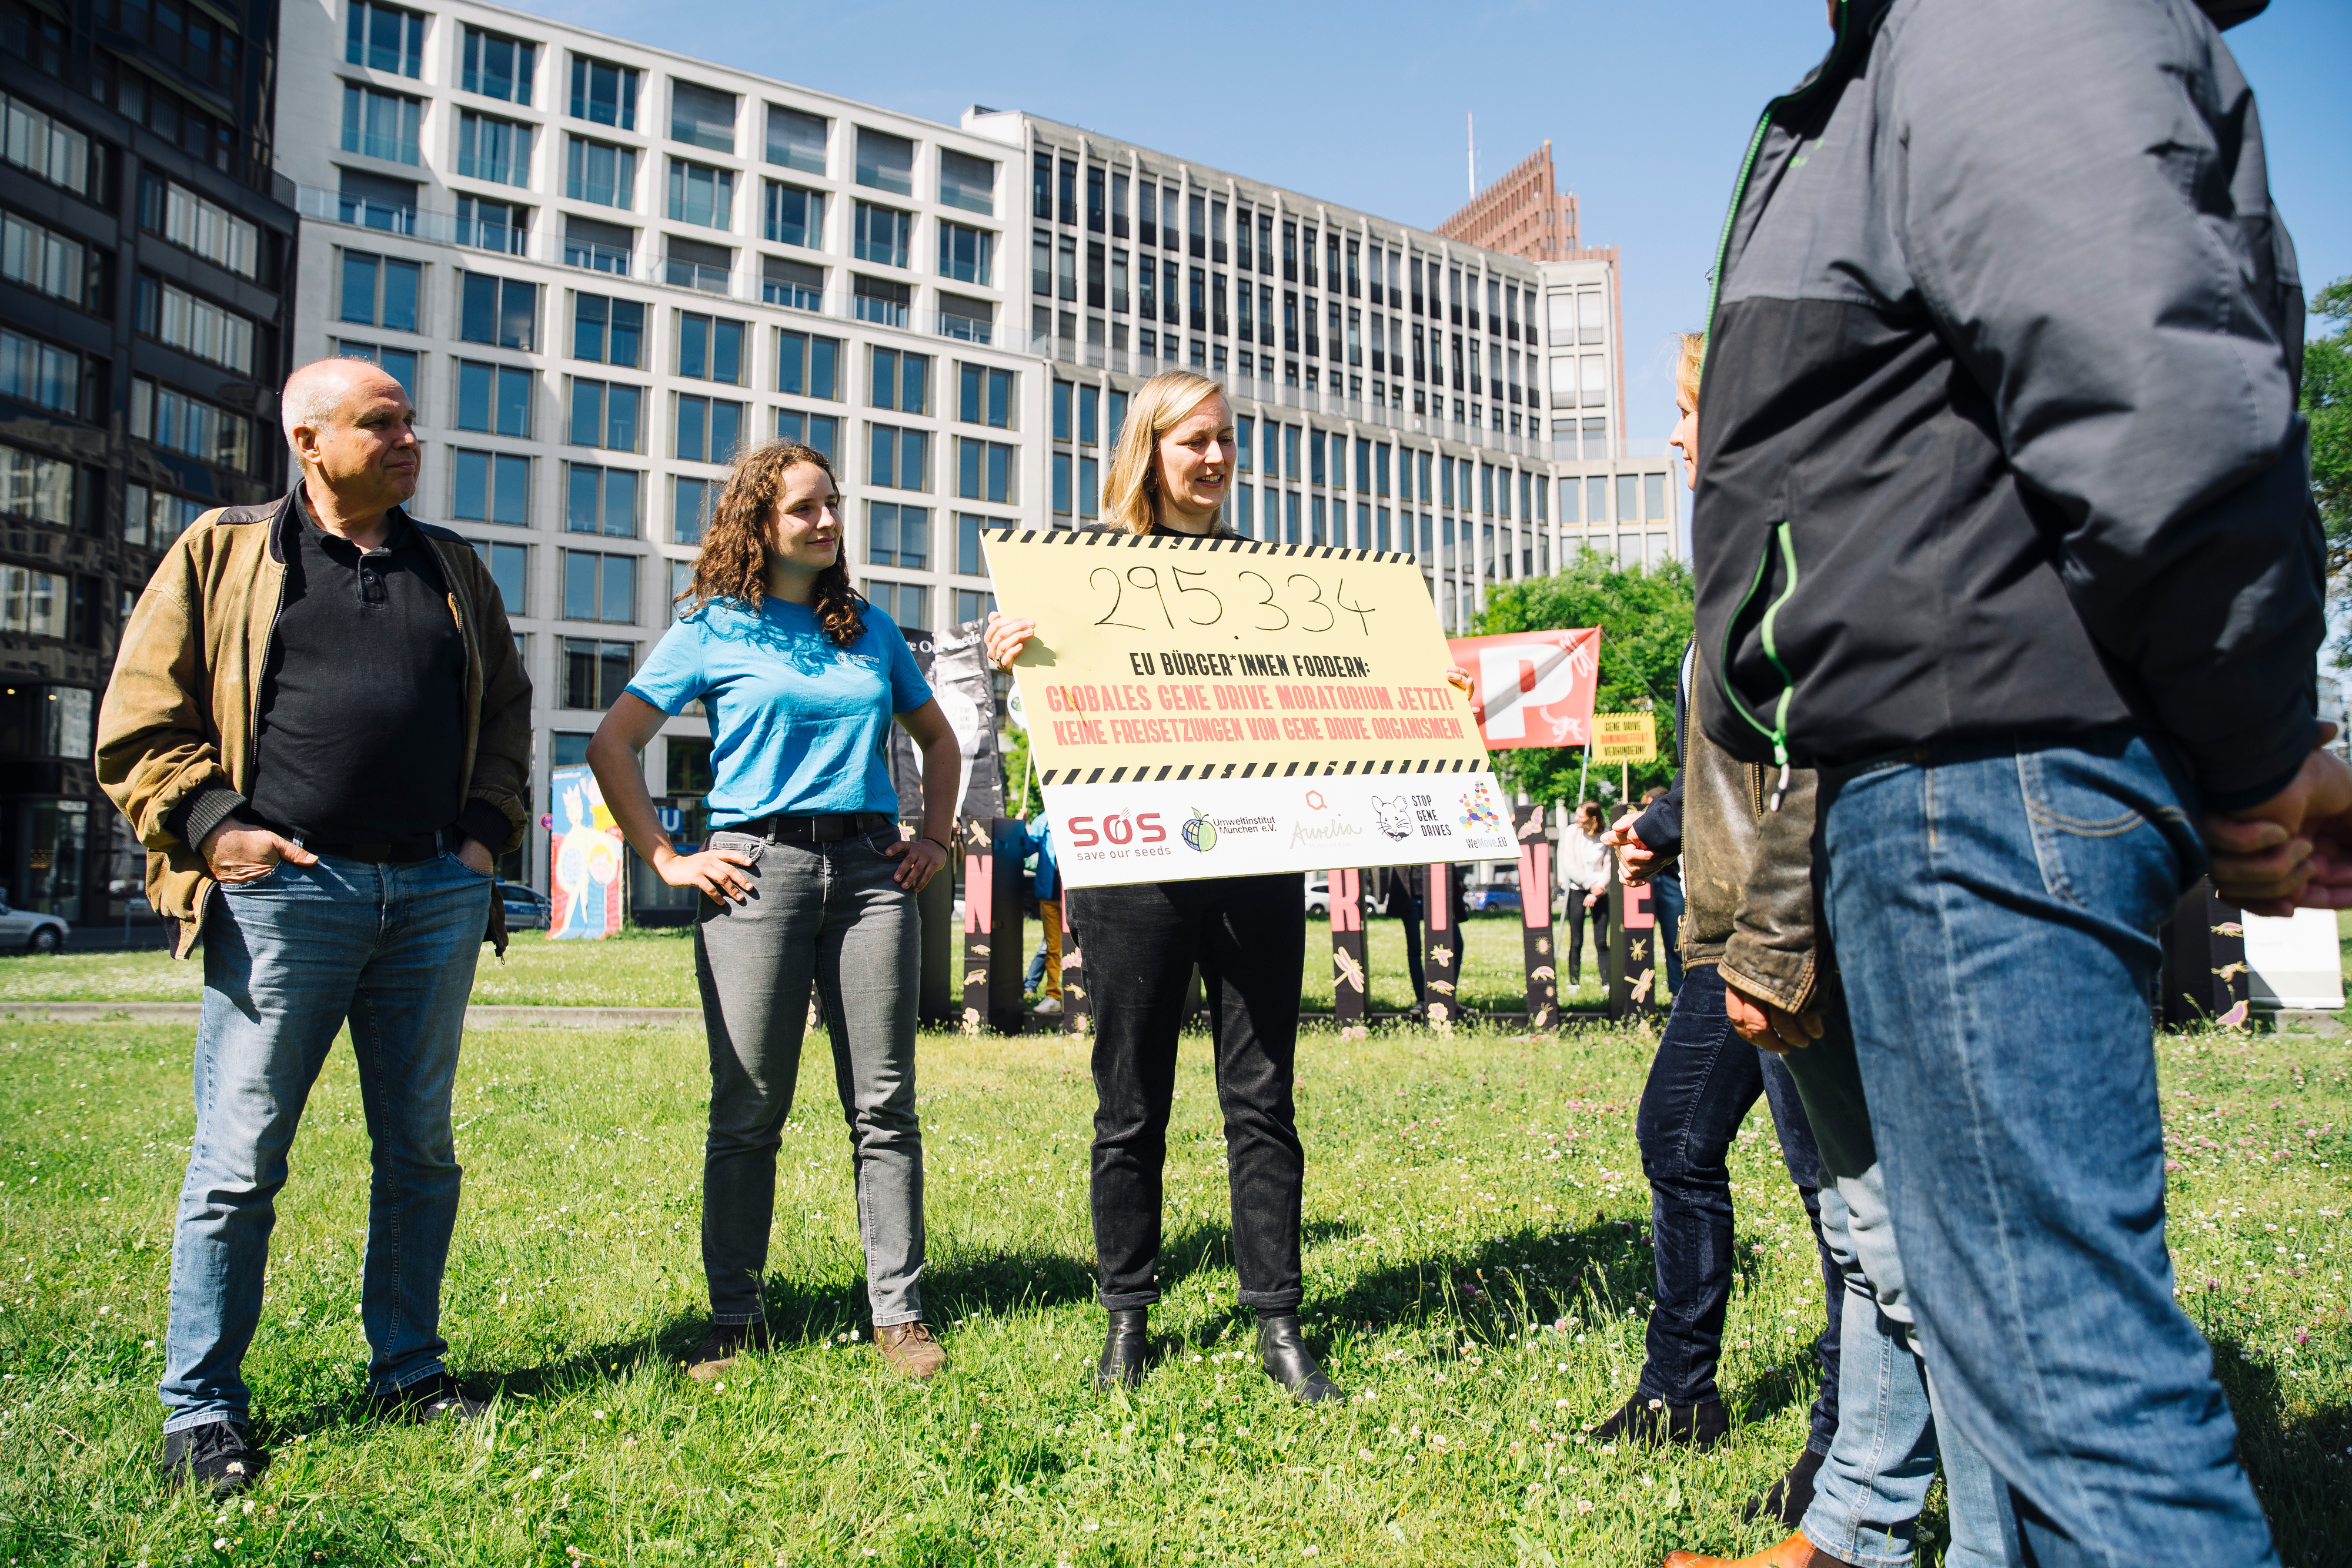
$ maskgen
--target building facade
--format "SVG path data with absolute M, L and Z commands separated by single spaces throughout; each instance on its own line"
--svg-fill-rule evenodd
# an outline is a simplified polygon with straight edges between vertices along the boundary
M 1190 365 L 1227 382 L 1247 451 L 1234 521 L 1253 535 L 1420 551 L 1448 626 L 1463 626 L 1493 582 L 1545 571 L 1582 544 L 1650 559 L 1643 478 L 1613 457 L 1621 416 L 1607 377 L 1580 382 L 1581 353 L 1613 356 L 1614 261 L 1560 273 L 1026 115 L 976 109 L 950 127 L 470 0 L 408 7 L 343 0 L 286 16 L 280 113 L 320 132 L 278 149 L 304 225 L 292 358 L 360 354 L 398 376 L 415 400 L 427 457 L 415 510 L 473 538 L 499 579 L 535 690 L 539 809 L 551 768 L 578 762 L 601 715 L 670 620 L 731 451 L 781 434 L 826 450 L 845 491 L 852 570 L 862 590 L 905 627 L 941 630 L 992 607 L 978 541 L 985 527 L 1090 524 L 1129 396 L 1157 370 Z M 709 769 L 707 725 L 692 711 L 670 722 L 645 757 L 649 786 L 692 838 Z M 1623 536 L 1609 485 L 1591 528 L 1588 475 L 1634 478 Z M 544 885 L 544 832 L 507 870 Z M 1598 339 L 1579 339 L 1586 293 Z M 669 894 L 640 879 L 640 907 Z
M 1558 191 L 1549 140 L 1546 139 L 1538 151 L 1481 191 L 1435 229 L 1440 235 L 1529 260 L 1548 262 L 1570 259 L 1580 253 L 1578 203 L 1573 193 Z
M 0 884 L 14 903 L 89 925 L 150 918 L 141 891 L 143 855 L 95 783 L 90 757 L 95 718 L 122 622 L 167 544 L 204 508 L 280 494 L 285 470 L 274 396 L 287 369 L 297 224 L 289 192 L 272 171 L 278 14 L 275 0 L 209 0 L 189 6 L 140 0 L 0 0 L 0 53 L 15 63 L 0 82 Z

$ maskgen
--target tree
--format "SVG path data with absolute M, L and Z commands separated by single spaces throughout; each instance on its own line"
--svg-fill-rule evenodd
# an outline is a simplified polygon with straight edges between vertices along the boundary
M 2352 326 L 2342 326 L 2333 335 L 2306 342 L 2301 392 L 2301 409 L 2310 426 L 2313 489 L 2326 531 L 2331 609 L 2342 614 L 2347 591 L 2352 591 Z M 2352 277 L 2326 285 L 2309 303 L 2312 316 L 2343 324 L 2352 318 Z M 2347 630 L 2336 649 L 2335 661 L 2339 667 L 2352 668 L 2352 630 Z
M 1581 551 L 1556 576 L 1512 582 L 1493 590 L 1474 627 L 1477 635 L 1596 626 L 1602 631 L 1596 712 L 1652 711 L 1656 715 L 1660 758 L 1631 769 L 1635 795 L 1650 785 L 1672 781 L 1674 690 L 1679 664 L 1693 630 L 1694 581 L 1686 565 L 1677 560 L 1652 570 L 1621 569 L 1590 549 Z M 1539 804 L 1571 801 L 1579 786 L 1584 749 L 1528 747 L 1492 753 L 1497 773 L 1514 789 Z M 1614 794 L 1616 768 L 1603 765 L 1592 768 L 1592 784 L 1605 780 Z

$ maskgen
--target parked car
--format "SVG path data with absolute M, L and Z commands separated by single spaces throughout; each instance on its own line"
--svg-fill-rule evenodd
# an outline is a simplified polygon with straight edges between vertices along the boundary
M 1522 908 L 1521 894 L 1517 887 L 1498 883 L 1473 885 L 1465 890 L 1465 907 L 1468 913 L 1519 912 Z
M 502 881 L 497 885 L 502 905 L 508 930 L 548 929 L 551 924 L 551 904 L 547 896 L 523 884 Z
M 1329 911 L 1328 873 L 1307 873 L 1305 879 L 1305 911 L 1309 916 L 1328 917 Z
M 35 953 L 56 953 L 65 946 L 69 928 L 66 920 L 54 915 L 14 909 L 7 904 L 5 894 L 0 894 L 0 948 L 17 947 Z

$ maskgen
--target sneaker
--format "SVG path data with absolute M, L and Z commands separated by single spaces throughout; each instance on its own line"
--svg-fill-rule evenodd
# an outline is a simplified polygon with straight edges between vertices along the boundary
M 1048 995 L 1031 1010 L 1034 1016 L 1050 1018 L 1063 1016 L 1064 1005 L 1061 998 Z
M 268 1455 L 251 1443 L 247 1427 L 241 1423 L 218 1421 L 166 1433 L 158 1474 L 164 1485 L 190 1484 L 213 1500 L 223 1500 L 256 1485 L 270 1461 Z
M 747 1351 L 763 1351 L 770 1348 L 770 1339 L 764 1323 L 756 1321 L 735 1324 L 714 1325 L 709 1334 L 683 1360 L 688 1376 L 698 1381 L 712 1381 L 724 1376 L 732 1367 L 738 1356 Z
M 471 1422 L 488 1410 L 489 1402 L 467 1393 L 455 1377 L 442 1371 L 404 1386 L 390 1396 L 375 1396 L 375 1404 L 383 1416 L 424 1424 L 447 1417 L 462 1422 Z
M 1621 1408 L 1589 1432 L 1590 1440 L 1604 1443 L 1626 1442 L 1654 1446 L 1680 1446 L 1707 1451 L 1727 1439 L 1729 1432 L 1728 1414 L 1720 1400 L 1709 1400 L 1693 1405 L 1675 1405 L 1636 1393 Z
M 919 1380 L 928 1379 L 946 1368 L 949 1359 L 926 1325 L 918 1322 L 877 1328 L 873 1336 L 883 1359 L 895 1370 Z

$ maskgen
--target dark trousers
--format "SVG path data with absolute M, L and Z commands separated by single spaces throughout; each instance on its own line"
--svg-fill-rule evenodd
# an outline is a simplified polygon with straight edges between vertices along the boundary
M 1154 1271 L 1160 1244 L 1166 1137 L 1183 1001 L 1196 963 L 1205 982 L 1231 1190 L 1233 1249 L 1242 1305 L 1277 1311 L 1296 1310 L 1302 1298 L 1300 1218 L 1304 1151 L 1296 1127 L 1293 1077 L 1304 948 L 1304 912 L 1296 875 L 1070 889 L 1071 919 L 1081 931 L 1095 1022 L 1093 1072 L 1098 1098 L 1089 1188 L 1102 1304 L 1111 1311 L 1149 1306 L 1160 1298 Z
M 1390 912 L 1400 919 L 1402 925 L 1407 968 L 1416 1005 L 1425 1004 L 1426 997 L 1422 934 L 1423 916 L 1423 904 L 1421 899 L 1400 895 L 1392 899 Z
M 1679 874 L 1663 874 L 1652 879 L 1652 904 L 1655 917 L 1659 948 L 1664 957 L 1668 995 L 1680 991 L 1684 972 L 1679 951 L 1680 928 L 1685 906 L 1685 889 Z
M 1843 1283 L 1842 1270 L 1821 1238 L 1818 1191 L 1822 1180 L 1821 1161 L 1794 1081 L 1780 1058 L 1751 1047 L 1728 1023 L 1720 968 L 1710 963 L 1686 972 L 1640 1102 L 1636 1130 L 1646 1176 L 1652 1185 L 1655 1304 L 1649 1318 L 1641 1396 L 1686 1405 L 1719 1397 L 1716 1379 L 1734 1265 L 1734 1215 L 1727 1158 L 1731 1143 L 1759 1094 L 1768 1100 L 1785 1165 L 1805 1207 L 1823 1283 L 1824 1327 L 1813 1348 L 1822 1381 L 1811 1414 L 1810 1448 L 1825 1454 L 1835 1433 Z
M 1568 976 L 1571 986 L 1580 983 L 1584 926 L 1589 918 L 1592 927 L 1594 959 L 1597 973 L 1605 968 L 1609 904 L 1605 894 L 1589 910 L 1583 902 L 1587 891 L 1570 884 L 1566 889 L 1566 909 Z

